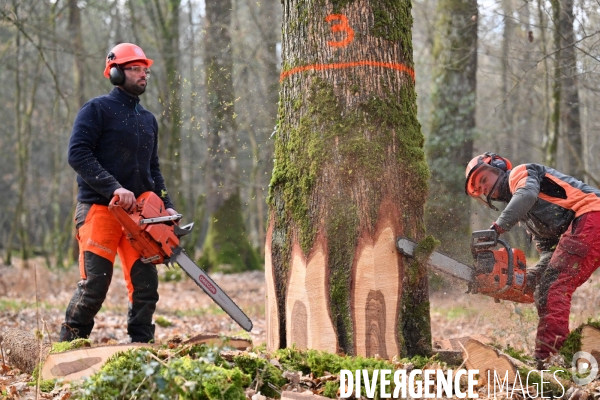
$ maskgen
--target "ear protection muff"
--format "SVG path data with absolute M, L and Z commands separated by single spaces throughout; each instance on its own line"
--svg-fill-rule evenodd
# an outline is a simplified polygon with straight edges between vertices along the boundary
M 125 74 L 121 67 L 117 64 L 116 64 L 110 68 L 109 77 L 110 82 L 115 86 L 119 86 L 124 84 L 125 82 Z
M 512 165 L 510 161 L 494 153 L 490 152 L 487 152 L 483 154 L 486 156 L 491 157 L 491 161 L 488 163 L 492 166 L 496 168 L 500 169 L 505 172 L 512 168 Z

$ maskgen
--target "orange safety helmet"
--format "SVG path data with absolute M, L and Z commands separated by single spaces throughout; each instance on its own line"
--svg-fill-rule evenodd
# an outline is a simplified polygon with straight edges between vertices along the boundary
M 147 58 L 140 47 L 131 43 L 123 43 L 116 45 L 107 55 L 104 73 L 105 78 L 110 78 L 110 70 L 113 66 L 120 65 L 135 61 L 140 61 L 145 63 L 149 67 L 153 64 L 153 60 Z
M 491 196 L 499 183 L 501 174 L 512 169 L 512 164 L 509 160 L 491 152 L 487 152 L 473 158 L 468 164 L 465 173 L 466 177 L 465 186 L 465 193 L 497 211 L 499 210 L 491 204 Z M 483 181 L 490 190 L 486 193 L 480 190 L 480 186 Z M 495 179 L 492 183 L 488 179 Z

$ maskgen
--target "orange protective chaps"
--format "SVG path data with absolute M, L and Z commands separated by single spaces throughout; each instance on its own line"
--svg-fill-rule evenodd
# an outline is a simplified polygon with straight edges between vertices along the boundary
M 127 285 L 129 301 L 128 320 L 128 333 L 134 342 L 148 342 L 154 339 L 154 327 L 152 320 L 158 298 L 158 279 L 156 266 L 152 264 L 145 264 L 140 261 L 140 254 L 132 247 L 122 230 L 121 225 L 106 206 L 79 203 L 77 207 L 75 219 L 78 230 L 77 236 L 80 248 L 79 261 L 81 279 L 68 307 L 64 323 L 61 330 L 61 341 L 72 340 L 78 337 L 89 337 L 94 325 L 94 318 L 104 302 L 112 277 L 114 260 L 117 253 L 121 261 L 124 277 Z

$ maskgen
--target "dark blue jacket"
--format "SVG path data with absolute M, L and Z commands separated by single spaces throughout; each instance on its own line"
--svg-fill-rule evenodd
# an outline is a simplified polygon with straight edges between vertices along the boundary
M 83 203 L 108 205 L 115 190 L 122 187 L 133 192 L 136 197 L 147 191 L 152 191 L 161 197 L 167 208 L 174 207 L 168 195 L 163 177 L 160 171 L 157 149 L 158 141 L 158 125 L 155 116 L 139 104 L 139 97 L 130 95 L 116 87 L 108 94 L 94 98 L 83 105 L 76 117 L 69 142 L 68 155 L 68 162 L 77 173 L 78 190 L 78 201 Z

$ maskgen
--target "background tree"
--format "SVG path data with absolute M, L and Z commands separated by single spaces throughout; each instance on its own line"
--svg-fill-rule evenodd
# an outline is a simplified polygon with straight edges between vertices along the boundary
M 426 215 L 427 231 L 432 234 L 441 241 L 441 249 L 450 254 L 465 259 L 470 258 L 469 244 L 470 226 L 470 202 L 464 194 L 465 165 L 472 159 L 476 125 L 477 53 L 477 31 L 478 13 L 476 0 L 438 0 L 437 21 L 433 44 L 433 72 L 431 126 L 426 146 L 428 163 L 432 174 Z
M 206 209 L 208 217 L 208 231 L 203 247 L 203 254 L 200 263 L 209 269 L 223 268 L 230 272 L 259 268 L 258 259 L 247 238 L 241 206 L 239 183 L 240 178 L 236 156 L 237 138 L 234 106 L 235 100 L 232 75 L 233 69 L 231 35 L 231 1 L 211 0 L 206 2 L 206 34 L 204 43 L 205 49 L 207 101 L 207 119 L 208 131 L 206 179 L 207 192 Z
M 183 209 L 185 197 L 182 192 L 181 137 L 182 124 L 181 119 L 181 84 L 179 76 L 179 63 L 181 54 L 180 47 L 180 0 L 169 0 L 164 2 L 154 1 L 143 1 L 144 6 L 151 22 L 163 65 L 164 79 L 156 80 L 159 87 L 159 101 L 169 112 L 160 114 L 159 119 L 161 131 L 160 140 L 161 171 L 164 176 L 177 208 Z
M 559 42 L 560 48 L 557 54 L 557 66 L 560 82 L 561 93 L 560 116 L 561 136 L 566 147 L 567 173 L 579 179 L 583 179 L 586 177 L 583 153 L 583 140 L 581 130 L 577 64 L 576 51 L 576 37 L 574 29 L 575 18 L 574 13 L 574 0 L 563 0 L 553 5 L 560 7 L 558 23 L 556 31 L 560 37 Z
M 423 235 L 423 204 L 426 196 L 428 173 L 422 148 L 423 140 L 416 114 L 411 30 L 412 22 L 410 1 L 384 2 L 380 1 L 320 2 L 288 0 L 283 2 L 283 27 L 281 91 L 278 128 L 276 133 L 275 158 L 269 201 L 269 221 L 265 253 L 266 257 L 268 348 L 295 346 L 371 356 L 377 354 L 385 358 L 396 354 L 411 355 L 428 353 L 431 349 L 427 279 L 423 266 L 405 264 L 395 248 L 395 237 L 405 234 L 419 240 Z

